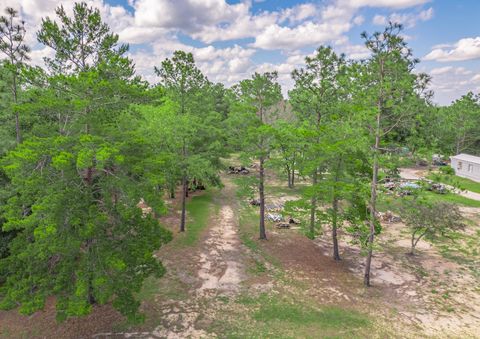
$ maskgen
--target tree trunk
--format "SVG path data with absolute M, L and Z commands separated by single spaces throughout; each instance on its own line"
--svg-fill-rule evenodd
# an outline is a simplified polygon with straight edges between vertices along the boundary
M 19 114 L 17 110 L 15 113 L 15 118 L 16 136 L 16 140 L 17 144 L 20 144 L 21 142 L 21 136 L 20 127 Z
M 291 172 L 291 188 L 294 188 L 295 184 L 295 169 L 294 165 L 292 165 Z
M 187 179 L 185 174 L 182 178 L 182 201 L 181 199 L 182 208 L 181 217 L 180 232 L 184 232 L 185 231 L 186 217 L 186 204 L 187 184 Z
M 264 159 L 263 154 L 261 157 L 260 155 L 259 177 L 259 190 L 260 206 L 260 210 L 259 237 L 261 239 L 267 239 L 265 228 L 265 205 L 264 184 Z
M 337 226 L 338 206 L 338 197 L 334 196 L 332 204 L 333 209 L 332 224 L 332 230 L 333 250 L 333 254 L 334 260 L 341 260 L 339 253 L 338 241 L 337 236 Z
M 170 198 L 173 199 L 175 198 L 175 187 L 174 185 L 170 185 L 170 190 L 169 188 L 170 194 Z
M 339 199 L 337 195 L 337 184 L 339 180 L 340 173 L 342 162 L 341 156 L 338 161 L 335 175 L 335 179 L 333 188 L 332 211 L 333 209 L 332 224 L 332 230 L 333 250 L 333 254 L 334 260 L 341 260 L 339 253 L 337 233 L 338 210 L 338 205 Z
M 370 231 L 367 244 L 368 248 L 368 252 L 366 260 L 365 270 L 364 277 L 364 283 L 366 286 L 370 286 L 370 277 L 371 263 L 373 252 L 373 247 L 375 230 L 376 212 L 377 187 L 378 175 L 378 152 L 380 141 L 380 125 L 381 111 L 380 108 L 377 117 L 377 123 L 375 137 L 374 155 L 373 168 L 373 173 L 371 187 L 370 212 Z
M 414 255 L 415 245 L 416 247 L 415 238 L 415 233 L 413 233 L 411 239 L 411 249 L 410 254 L 413 255 Z
M 19 114 L 17 110 L 15 110 L 15 123 L 16 137 L 16 141 L 18 145 L 22 142 L 21 137 L 20 125 Z M 12 89 L 13 100 L 16 105 L 18 102 L 17 89 L 16 70 L 14 70 L 13 80 Z
M 290 169 L 287 165 L 287 169 L 288 183 L 288 188 L 292 188 L 291 170 Z
M 311 239 L 313 239 L 315 234 L 315 229 L 316 209 L 316 205 L 317 201 L 316 196 L 314 193 L 310 200 L 311 205 L 310 216 L 310 223 L 309 230 Z M 317 172 L 319 171 L 316 168 L 312 176 L 312 185 L 313 187 L 317 184 L 318 176 Z
M 96 304 L 96 300 L 94 296 L 93 289 L 93 283 L 91 278 L 88 278 L 88 302 L 91 306 L 92 305 Z

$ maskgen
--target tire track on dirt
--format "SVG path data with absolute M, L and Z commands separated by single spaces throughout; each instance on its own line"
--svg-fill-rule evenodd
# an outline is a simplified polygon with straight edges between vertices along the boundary
M 113 333 L 100 333 L 92 338 L 172 338 L 178 339 L 185 338 L 213 338 L 217 335 L 198 328 L 198 324 L 207 313 L 215 311 L 219 296 L 233 297 L 238 294 L 242 281 L 246 278 L 245 271 L 243 248 L 238 231 L 239 224 L 238 217 L 235 212 L 235 188 L 229 179 L 224 179 L 225 186 L 214 198 L 214 205 L 219 206 L 219 213 L 211 216 L 209 227 L 198 251 L 192 255 L 192 260 L 196 261 L 198 267 L 195 288 L 190 291 L 190 299 L 182 301 L 173 301 L 162 302 L 158 309 L 162 314 L 162 324 L 158 326 L 151 332 Z

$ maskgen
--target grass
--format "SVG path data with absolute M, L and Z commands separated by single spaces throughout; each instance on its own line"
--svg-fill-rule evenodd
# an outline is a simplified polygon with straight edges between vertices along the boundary
M 161 295 L 163 299 L 164 298 L 176 300 L 182 300 L 188 298 L 188 286 L 177 278 L 169 277 L 163 277 L 159 278 L 152 276 L 150 276 L 144 280 L 142 288 L 137 295 L 138 299 L 145 301 L 153 301 L 157 295 Z
M 293 304 L 280 301 L 274 299 L 269 302 L 262 304 L 258 311 L 253 314 L 253 318 L 258 321 L 269 322 L 274 322 L 279 321 L 299 325 L 309 325 L 314 324 L 322 328 L 327 329 L 346 330 L 366 326 L 370 323 L 367 317 L 355 311 L 332 306 L 317 309 L 303 306 L 299 304 Z
M 293 188 L 289 188 L 286 184 L 284 186 L 272 185 L 266 185 L 265 190 L 267 195 L 301 195 L 307 185 L 303 184 L 296 184 Z
M 453 193 L 440 194 L 429 191 L 422 192 L 423 196 L 427 198 L 430 202 L 445 202 L 468 207 L 480 207 L 480 201 L 475 200 L 464 197 L 457 194 Z M 384 212 L 388 210 L 392 211 L 395 213 L 399 213 L 404 198 L 399 198 L 395 196 L 382 194 L 379 197 L 377 205 L 377 210 Z
M 299 300 L 285 294 L 281 295 L 263 294 L 255 297 L 243 295 L 237 299 L 236 303 L 250 310 L 249 315 L 230 329 L 226 337 L 231 338 L 319 338 L 352 338 L 367 337 L 373 328 L 373 322 L 370 317 L 354 310 L 335 306 L 318 305 L 308 300 Z
M 456 187 L 462 190 L 467 190 L 473 192 L 480 193 L 480 183 L 473 181 L 469 179 L 460 177 L 453 175 L 449 175 L 438 173 L 432 173 L 427 176 L 428 179 L 446 184 Z
M 464 206 L 471 207 L 480 207 L 480 201 L 475 200 L 464 197 L 454 193 L 439 194 L 432 192 L 427 191 L 426 193 L 425 191 L 425 196 L 433 202 L 446 202 Z
M 207 228 L 210 213 L 212 208 L 212 204 L 213 192 L 208 190 L 205 194 L 193 197 L 187 204 L 187 214 L 188 218 L 186 226 L 187 230 L 184 234 L 179 234 L 176 240 L 176 244 L 180 246 L 192 246 L 197 242 L 203 230 Z

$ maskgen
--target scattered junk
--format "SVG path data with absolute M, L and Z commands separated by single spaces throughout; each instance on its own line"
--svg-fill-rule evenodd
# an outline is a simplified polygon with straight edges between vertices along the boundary
M 290 216 L 289 219 L 288 223 L 291 224 L 300 224 L 300 222 L 294 219 L 294 218 Z
M 416 160 L 418 161 L 416 162 L 418 166 L 420 166 L 425 167 L 429 165 L 428 161 L 424 159 L 418 159 L 420 160 Z
M 253 206 L 260 206 L 260 199 L 251 199 L 249 202 L 250 205 Z
M 400 193 L 399 191 L 400 196 L 411 195 L 412 195 L 414 191 L 420 189 L 421 187 L 420 185 L 412 182 L 404 182 L 399 185 Z
M 283 210 L 284 206 L 283 204 L 279 203 L 277 204 L 269 204 L 265 205 L 265 209 L 268 211 L 281 212 Z
M 280 212 L 283 210 L 284 206 L 283 204 L 279 203 L 275 204 L 275 203 L 273 204 L 265 204 L 265 210 L 267 211 L 276 212 Z M 260 206 L 260 199 L 250 199 L 248 203 L 252 206 Z
M 402 221 L 400 217 L 393 214 L 393 212 L 389 211 L 383 212 L 379 212 L 378 211 L 377 216 L 380 220 L 380 221 L 390 223 L 397 223 Z
M 250 171 L 246 168 L 243 166 L 229 166 L 228 169 L 228 174 L 239 174 L 246 175 L 250 173 Z
M 384 184 L 384 188 L 389 191 L 394 191 L 396 189 L 397 185 L 395 182 L 389 181 Z
M 432 157 L 432 164 L 435 166 L 447 166 L 448 164 L 444 159 L 443 155 L 435 154 L 433 154 Z
M 433 192 L 435 193 L 442 194 L 446 194 L 448 191 L 447 187 L 443 184 L 439 183 L 431 183 L 431 184 L 428 188 L 428 190 Z
M 276 224 L 275 227 L 279 229 L 289 229 L 291 225 L 292 224 L 284 222 L 280 222 Z
M 405 189 L 419 189 L 422 187 L 419 184 L 411 182 L 404 182 L 400 184 L 399 187 Z
M 288 219 L 288 222 L 278 222 L 275 226 L 276 228 L 283 229 L 288 229 L 292 228 L 293 230 L 293 225 L 297 225 L 301 223 L 300 222 L 296 220 L 291 216 L 290 216 L 286 219 Z
M 274 222 L 282 222 L 284 219 L 282 215 L 277 213 L 267 213 L 266 218 L 268 220 Z

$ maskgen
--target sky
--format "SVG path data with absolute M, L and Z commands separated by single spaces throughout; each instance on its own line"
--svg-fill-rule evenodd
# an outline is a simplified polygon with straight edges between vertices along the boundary
M 426 72 L 432 76 L 431 88 L 435 93 L 434 101 L 440 105 L 447 105 L 469 91 L 480 92 L 480 25 L 477 17 L 480 12 L 480 0 L 319 0 L 315 1 L 287 0 L 88 0 L 89 5 L 99 8 L 104 20 L 119 37 L 121 42 L 130 44 L 128 55 L 134 60 L 138 73 L 152 83 L 158 82 L 152 70 L 176 50 L 184 50 L 193 53 L 198 66 L 212 82 L 221 82 L 229 86 L 243 79 L 248 78 L 255 72 L 278 71 L 280 83 L 285 94 L 294 86 L 290 76 L 293 69 L 303 67 L 305 56 L 310 55 L 321 45 L 328 45 L 352 59 L 369 58 L 360 35 L 363 31 L 370 33 L 382 30 L 389 21 L 401 23 L 405 28 L 403 35 L 414 54 L 421 61 L 417 66 L 416 72 Z M 69 13 L 75 1 L 37 0 L 0 0 L 0 8 L 15 7 L 26 22 L 28 44 L 32 47 L 31 62 L 36 65 L 43 65 L 43 57 L 52 55 L 53 51 L 37 42 L 36 35 L 43 17 L 55 18 L 54 10 L 61 3 Z

